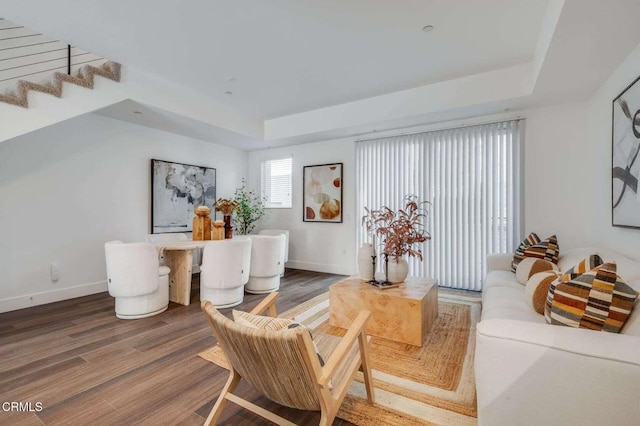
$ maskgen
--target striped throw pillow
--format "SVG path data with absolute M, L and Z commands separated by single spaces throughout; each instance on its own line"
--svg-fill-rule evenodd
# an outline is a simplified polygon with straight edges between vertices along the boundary
M 536 244 L 541 241 L 537 234 L 531 233 L 528 237 L 523 240 L 518 247 L 515 252 L 511 268 L 512 272 L 516 272 L 517 267 L 520 262 L 525 258 L 524 253 L 526 249 L 534 244 Z
M 514 258 L 512 264 L 512 271 L 515 272 L 519 263 L 525 258 L 529 257 L 547 260 L 554 264 L 558 264 L 559 251 L 559 247 L 556 235 L 553 235 L 544 240 L 540 240 L 538 236 L 534 233 L 531 233 L 520 245 L 514 254 Z
M 232 311 L 233 318 L 236 323 L 247 327 L 273 331 L 277 331 L 285 329 L 295 321 L 284 318 L 276 318 L 268 316 L 254 315 L 246 312 L 235 310 Z
M 557 279 L 551 284 L 545 308 L 545 319 L 552 324 L 619 333 L 630 314 L 638 293 L 618 278 L 616 263 L 611 262 L 599 266 L 566 282 Z
M 571 280 L 601 265 L 604 263 L 601 257 L 596 254 L 594 254 L 581 261 L 576 265 L 564 273 L 561 278 L 561 281 L 566 282 Z

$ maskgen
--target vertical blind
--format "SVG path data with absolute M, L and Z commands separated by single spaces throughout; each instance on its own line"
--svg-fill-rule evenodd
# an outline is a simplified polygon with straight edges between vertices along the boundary
M 520 205 L 520 171 L 519 167 L 521 120 L 512 121 L 363 141 L 356 143 L 357 203 L 358 211 L 364 214 L 364 206 L 374 210 L 386 205 L 394 210 L 401 208 L 404 195 L 413 194 L 430 202 L 427 226 L 432 238 L 423 245 L 423 263 L 416 258 L 408 258 L 410 276 L 437 278 L 440 286 L 479 291 L 483 288 L 481 281 L 486 272 L 485 260 L 488 254 L 513 251 L 521 236 Z M 358 227 L 358 246 L 369 239 L 363 227 Z
M 267 208 L 292 208 L 292 157 L 283 159 L 269 160 L 262 162 L 262 196 L 265 201 L 264 206 Z

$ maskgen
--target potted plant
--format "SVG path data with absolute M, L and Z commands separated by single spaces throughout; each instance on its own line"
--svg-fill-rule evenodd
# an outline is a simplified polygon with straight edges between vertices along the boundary
M 245 180 L 243 179 L 241 188 L 236 189 L 234 196 L 234 201 L 237 203 L 238 207 L 234 212 L 234 220 L 237 226 L 238 232 L 243 235 L 249 234 L 254 228 L 257 221 L 264 216 L 265 213 L 263 205 L 263 199 L 252 190 L 247 188 Z
M 362 220 L 367 229 L 368 233 L 374 236 L 379 235 L 382 240 L 382 250 L 387 266 L 387 280 L 393 283 L 403 282 L 408 273 L 408 264 L 404 256 L 417 257 L 422 260 L 422 249 L 418 245 L 430 239 L 430 235 L 425 228 L 425 222 L 428 215 L 427 206 L 431 203 L 427 201 L 419 202 L 416 195 L 407 195 L 403 198 L 405 208 L 394 211 L 385 205 L 377 210 L 370 210 L 365 207 L 366 214 Z

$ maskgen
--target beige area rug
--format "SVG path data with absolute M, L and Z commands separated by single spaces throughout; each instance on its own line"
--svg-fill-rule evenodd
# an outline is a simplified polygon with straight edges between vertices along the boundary
M 480 299 L 456 292 L 439 289 L 439 315 L 422 348 L 378 338 L 372 340 L 371 356 L 376 400 L 374 405 L 367 404 L 361 372 L 355 379 L 337 416 L 357 425 L 383 424 L 403 426 L 408 424 L 441 425 L 475 425 L 477 415 L 473 360 L 476 325 L 480 316 Z M 319 332 L 340 336 L 346 331 L 328 324 L 328 293 L 324 293 L 278 316 L 292 318 Z M 199 356 L 224 368 L 228 368 L 227 362 L 221 349 L 217 346 L 199 354 Z

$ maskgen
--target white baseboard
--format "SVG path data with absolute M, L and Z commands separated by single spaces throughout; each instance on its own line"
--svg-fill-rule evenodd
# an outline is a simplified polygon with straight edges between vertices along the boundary
M 24 295 L 10 298 L 0 299 L 0 312 L 6 312 L 55 302 L 93 294 L 107 291 L 107 281 L 103 281 L 59 289 L 43 292 Z
M 308 262 L 289 260 L 285 266 L 289 268 L 296 269 L 327 273 L 346 275 L 352 275 L 356 272 L 346 265 L 337 265 Z

